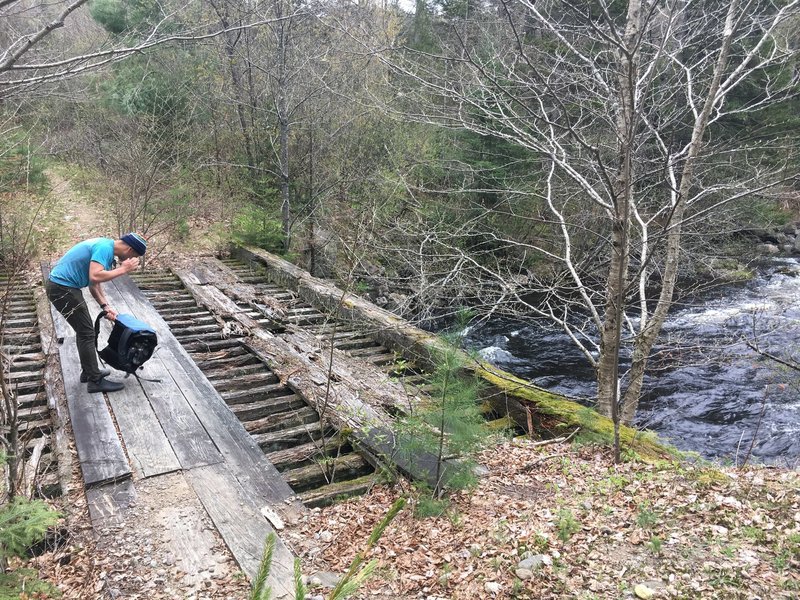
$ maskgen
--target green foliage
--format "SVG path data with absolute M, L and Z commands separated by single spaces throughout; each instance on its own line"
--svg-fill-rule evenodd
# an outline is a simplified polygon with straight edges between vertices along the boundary
M 743 223 L 748 223 L 755 227 L 774 227 L 787 224 L 792 220 L 793 216 L 790 211 L 783 208 L 772 201 L 756 197 L 749 197 L 744 201 L 737 204 L 738 220 Z
M 43 600 L 50 598 L 57 598 L 61 597 L 60 591 L 51 584 L 40 580 L 36 570 L 27 568 L 20 568 L 10 572 L 0 574 L 0 600 L 20 600 L 20 598 Z
M 233 220 L 233 237 L 235 242 L 244 245 L 256 246 L 272 252 L 282 249 L 284 238 L 280 220 L 275 218 L 267 211 L 250 204 L 242 210 Z
M 409 47 L 417 50 L 429 52 L 436 50 L 437 46 L 432 27 L 432 10 L 428 3 L 424 0 L 416 0 L 414 15 L 411 24 L 411 29 L 407 35 Z
M 162 29 L 168 30 L 172 28 L 162 22 L 165 16 L 161 3 L 156 0 L 93 0 L 90 5 L 90 13 L 93 18 L 110 33 L 117 35 L 128 33 L 145 33 L 159 23 Z
M 190 113 L 188 96 L 192 93 L 192 82 L 190 78 L 193 68 L 191 57 L 184 52 L 174 51 L 168 54 L 163 51 L 156 56 L 146 55 L 130 59 L 116 66 L 113 73 L 113 77 L 103 82 L 101 88 L 107 106 L 124 115 L 131 116 L 145 116 L 157 119 L 159 128 L 186 122 L 191 118 L 196 119 L 198 115 Z M 166 68 L 161 63 L 181 64 L 184 71 Z
M 414 515 L 419 518 L 439 517 L 446 513 L 450 503 L 447 499 L 440 499 L 433 497 L 429 494 L 421 493 L 414 508 Z
M 452 344 L 439 354 L 436 368 L 429 381 L 429 398 L 412 413 L 402 418 L 397 426 L 401 451 L 408 460 L 413 461 L 417 452 L 437 457 L 435 478 L 439 483 L 432 495 L 438 497 L 444 488 L 463 489 L 475 484 L 476 480 L 473 474 L 474 464 L 468 457 L 479 448 L 491 435 L 480 412 L 479 399 L 480 384 L 476 378 L 462 376 L 463 360 L 462 356 Z M 446 460 L 446 456 L 456 456 L 459 460 Z
M 368 539 L 365 547 L 354 558 L 348 570 L 328 597 L 328 600 L 343 600 L 356 592 L 359 588 L 374 572 L 377 566 L 377 559 L 364 564 L 365 557 L 380 539 L 388 526 L 396 517 L 406 504 L 405 498 L 399 498 L 390 508 L 387 513 L 374 529 Z M 271 568 L 276 540 L 275 534 L 271 532 L 267 537 L 258 574 L 253 583 L 253 589 L 248 600 L 271 600 L 271 589 L 265 585 Z M 301 565 L 298 558 L 294 564 L 293 580 L 295 587 L 295 600 L 305 600 L 307 591 L 302 581 Z
M 90 15 L 110 33 L 119 34 L 123 32 L 127 29 L 127 9 L 126 2 L 122 0 L 94 0 L 90 5 Z
M 741 532 L 743 536 L 754 541 L 758 543 L 762 543 L 766 541 L 766 532 L 762 529 L 758 527 L 752 526 L 745 526 L 741 528 Z
M 581 530 L 581 525 L 575 518 L 571 510 L 567 509 L 561 509 L 558 514 L 556 524 L 558 532 L 558 538 L 563 542 L 567 542 L 576 533 Z
M 294 564 L 294 574 L 295 594 L 295 598 L 305 598 L 306 594 L 306 588 L 303 582 L 301 567 L 301 563 L 299 559 L 295 559 Z
M 253 588 L 248 600 L 270 600 L 271 596 L 271 588 L 267 584 L 267 579 L 271 569 L 276 541 L 274 533 L 270 532 L 266 541 L 258 571 L 253 582 Z
M 59 513 L 49 508 L 47 504 L 39 500 L 32 500 L 18 497 L 0 509 L 0 556 L 4 559 L 11 557 L 24 557 L 27 549 L 43 538 L 48 528 L 56 524 L 60 517 Z
M 657 555 L 661 553 L 663 543 L 659 536 L 652 536 L 648 543 L 648 547 L 652 553 Z
M 645 504 L 640 504 L 639 506 L 636 520 L 637 526 L 643 529 L 651 529 L 656 525 L 659 519 L 659 515 L 657 512 L 650 509 L 649 505 Z

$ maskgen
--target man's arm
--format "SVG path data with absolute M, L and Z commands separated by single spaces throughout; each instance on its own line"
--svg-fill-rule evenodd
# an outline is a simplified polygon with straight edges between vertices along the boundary
M 121 262 L 118 268 L 110 271 L 105 270 L 102 264 L 94 261 L 90 261 L 89 272 L 89 278 L 90 284 L 98 284 L 113 280 L 118 277 L 138 269 L 140 265 L 138 258 L 129 258 Z
M 98 284 L 89 284 L 89 291 L 93 297 L 101 307 L 108 304 L 108 302 L 103 291 L 101 284 L 97 283 Z
M 110 307 L 106 298 L 101 284 L 106 281 L 109 281 L 124 274 L 137 270 L 140 265 L 139 260 L 135 258 L 130 258 L 123 261 L 118 268 L 112 271 L 108 271 L 104 269 L 102 264 L 94 261 L 90 262 L 89 275 L 90 282 L 89 286 L 89 290 L 92 296 L 106 313 L 106 318 L 112 321 L 116 319 L 117 311 Z

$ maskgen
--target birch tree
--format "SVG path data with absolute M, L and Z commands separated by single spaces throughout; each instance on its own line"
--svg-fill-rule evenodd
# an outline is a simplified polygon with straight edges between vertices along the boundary
M 687 228 L 730 202 L 755 197 L 796 177 L 785 160 L 797 147 L 789 131 L 778 131 L 767 138 L 722 134 L 724 124 L 737 115 L 753 115 L 791 99 L 798 89 L 796 30 L 800 1 L 764 2 L 749 1 L 630 0 L 625 4 L 604 0 L 578 4 L 564 1 L 500 0 L 490 12 L 440 26 L 439 50 L 423 52 L 406 47 L 391 47 L 380 55 L 402 87 L 401 104 L 390 107 L 416 120 L 500 140 L 524 150 L 538 168 L 527 183 L 505 191 L 504 200 L 491 207 L 476 207 L 485 215 L 547 228 L 556 236 L 505 235 L 500 228 L 482 232 L 511 257 L 500 264 L 483 260 L 444 236 L 435 236 L 439 252 L 451 255 L 454 269 L 471 270 L 481 279 L 494 282 L 495 300 L 513 303 L 530 314 L 547 318 L 564 329 L 596 371 L 599 410 L 619 423 L 633 420 L 650 356 L 674 299 Z M 520 258 L 528 254 L 546 256 L 555 270 L 547 276 L 522 267 Z M 756 92 L 737 97 L 744 85 L 755 86 Z M 544 301 L 535 303 L 528 300 L 534 291 Z

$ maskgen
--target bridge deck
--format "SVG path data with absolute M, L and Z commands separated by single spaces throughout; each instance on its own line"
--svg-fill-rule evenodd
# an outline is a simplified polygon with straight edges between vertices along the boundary
M 175 338 L 167 325 L 129 277 L 123 276 L 103 285 L 110 304 L 119 312 L 129 313 L 152 326 L 159 336 L 159 348 L 140 374 L 145 378 L 160 379 L 158 383 L 126 379 L 124 391 L 108 394 L 108 405 L 103 394 L 89 394 L 79 381 L 80 369 L 72 330 L 56 311 L 52 311 L 57 337 L 64 340 L 59 349 L 68 405 L 79 459 L 84 477 L 91 516 L 95 526 L 101 526 L 119 517 L 136 503 L 136 486 L 145 479 L 178 473 L 193 491 L 241 567 L 252 577 L 256 573 L 267 534 L 274 530 L 265 513 L 290 521 L 303 509 L 294 500 L 294 493 Z M 287 584 L 291 581 L 293 558 L 284 544 L 278 541 L 271 576 L 273 589 L 279 597 L 290 592 Z M 195 555 L 197 548 L 186 549 Z M 208 556 L 213 559 L 213 550 L 209 549 Z

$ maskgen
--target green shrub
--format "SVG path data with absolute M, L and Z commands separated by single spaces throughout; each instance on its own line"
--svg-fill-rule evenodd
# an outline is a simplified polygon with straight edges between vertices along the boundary
M 244 245 L 255 246 L 273 252 L 282 251 L 284 238 L 280 220 L 272 217 L 267 211 L 251 205 L 241 211 L 233 220 L 233 238 L 235 242 Z
M 576 533 L 581 530 L 581 525 L 575 518 L 571 510 L 567 509 L 563 509 L 559 511 L 556 523 L 556 526 L 558 530 L 558 538 L 563 542 L 567 542 Z
M 18 497 L 0 509 L 0 600 L 21 598 L 24 592 L 27 598 L 49 598 L 58 596 L 58 592 L 53 586 L 39 580 L 36 571 L 29 569 L 18 569 L 5 573 L 9 558 L 14 557 L 25 558 L 29 549 L 44 538 L 48 528 L 56 524 L 61 516 L 42 501 Z
M 39 500 L 28 500 L 24 498 L 18 497 L 0 509 L 0 555 L 4 559 L 12 557 L 24 557 L 27 549 L 44 538 L 47 529 L 55 524 L 60 518 L 59 513 L 55 512 L 45 503 Z

